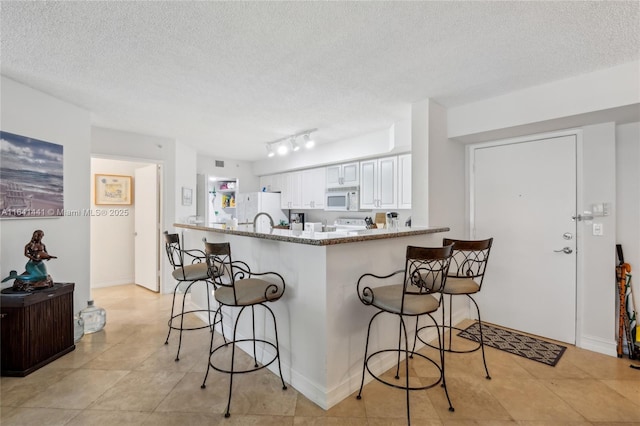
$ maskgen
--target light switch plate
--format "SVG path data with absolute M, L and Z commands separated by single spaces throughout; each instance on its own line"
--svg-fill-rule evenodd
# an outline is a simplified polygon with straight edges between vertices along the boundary
M 603 234 L 603 224 L 601 223 L 593 223 L 592 227 L 593 231 L 592 232 L 594 236 L 602 236 Z

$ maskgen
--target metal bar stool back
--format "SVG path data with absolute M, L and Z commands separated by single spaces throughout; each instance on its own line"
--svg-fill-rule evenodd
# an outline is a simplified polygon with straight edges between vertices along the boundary
M 431 248 L 408 246 L 406 251 L 405 268 L 386 275 L 362 274 L 357 283 L 358 296 L 363 304 L 372 306 L 378 309 L 369 322 L 366 341 L 361 385 L 357 398 L 361 400 L 366 370 L 375 379 L 386 385 L 406 391 L 406 399 L 407 419 L 410 425 L 410 400 L 409 391 L 428 389 L 440 383 L 444 389 L 450 411 L 454 411 L 447 389 L 444 373 L 445 369 L 443 352 L 439 351 L 439 360 L 435 360 L 415 351 L 415 343 L 413 349 L 409 349 L 405 316 L 417 318 L 426 314 L 436 324 L 433 314 L 440 306 L 442 299 L 441 291 L 446 284 L 453 245 Z M 369 354 L 369 345 L 372 322 L 382 313 L 395 315 L 399 318 L 398 347 L 381 349 Z M 438 377 L 429 384 L 411 385 L 409 379 L 409 361 L 415 356 L 426 361 L 437 369 Z M 372 365 L 376 365 L 375 358 L 391 352 L 397 357 L 395 381 L 390 381 L 377 372 L 372 371 Z M 399 382 L 399 375 L 402 353 L 405 360 L 405 383 Z M 443 346 L 438 332 L 438 345 Z
M 479 306 L 473 296 L 481 291 L 488 260 L 493 241 L 493 238 L 481 240 L 462 240 L 443 238 L 443 244 L 453 244 L 452 258 L 447 281 L 442 291 L 444 295 L 449 295 L 449 301 L 448 308 L 442 310 L 442 334 L 449 332 L 448 341 L 444 348 L 444 352 L 455 353 L 467 353 L 481 350 L 487 379 L 491 379 L 486 362 L 482 324 Z M 453 306 L 452 301 L 454 296 L 466 296 L 475 306 L 477 314 L 480 339 L 477 346 L 470 349 L 454 348 L 452 337 L 455 330 L 462 332 L 461 328 L 453 326 L 452 321 Z M 448 323 L 444 321 L 446 317 L 445 313 L 448 309 Z M 424 326 L 421 330 L 433 326 Z M 416 335 L 420 339 L 418 331 Z
M 168 333 L 164 344 L 168 344 L 172 330 L 179 330 L 179 343 L 175 361 L 179 361 L 183 331 L 210 328 L 212 333 L 217 314 L 221 315 L 219 310 L 215 309 L 213 320 L 211 318 L 211 311 L 210 294 L 215 288 L 210 279 L 204 252 L 196 249 L 184 250 L 181 246 L 178 234 L 170 234 L 165 231 L 165 249 L 170 263 L 173 268 L 172 276 L 177 282 L 173 292 L 173 298 L 170 318 L 168 322 Z M 202 282 L 206 286 L 207 302 L 207 309 L 201 309 L 185 310 L 187 296 L 190 292 L 193 285 L 198 282 Z M 185 315 L 200 313 L 206 313 L 208 320 L 206 325 L 185 325 Z M 176 313 L 176 293 L 183 293 L 180 312 Z
M 221 344 L 214 348 L 213 334 L 211 340 L 207 370 L 201 388 L 206 388 L 206 382 L 210 368 L 230 375 L 228 402 L 224 417 L 229 417 L 234 375 L 256 371 L 277 362 L 283 391 L 287 389 L 282 375 L 276 319 L 274 313 L 266 303 L 278 301 L 283 295 L 285 290 L 285 282 L 282 276 L 275 272 L 253 272 L 245 262 L 232 260 L 230 243 L 211 243 L 205 242 L 205 252 L 210 274 L 216 287 L 215 297 L 221 306 L 238 307 L 239 311 L 234 323 L 232 339 Z M 273 322 L 275 343 L 256 336 L 255 306 L 262 306 L 269 314 Z M 237 368 L 235 361 L 237 345 L 247 343 L 253 348 L 253 367 L 242 369 Z M 239 321 L 247 307 L 251 313 L 251 324 L 252 336 L 247 338 L 237 338 Z M 216 352 L 223 350 L 231 345 L 231 357 L 230 366 L 214 358 Z M 259 365 L 256 347 L 257 343 L 272 349 L 274 353 L 270 354 L 266 351 L 262 351 L 263 359 Z

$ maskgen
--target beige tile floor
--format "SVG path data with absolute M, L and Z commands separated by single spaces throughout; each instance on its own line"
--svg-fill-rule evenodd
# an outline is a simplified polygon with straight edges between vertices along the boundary
M 178 339 L 172 335 L 169 345 L 164 345 L 171 299 L 132 285 L 92 290 L 96 304 L 107 309 L 107 325 L 103 331 L 83 337 L 74 351 L 23 378 L 3 377 L 0 382 L 0 424 L 5 425 L 155 425 L 406 425 L 404 392 L 373 381 L 364 387 L 363 400 L 357 400 L 354 394 L 326 412 L 291 387 L 283 392 L 278 377 L 266 370 L 239 376 L 235 383 L 231 418 L 224 417 L 229 376 L 210 371 L 206 389 L 200 388 L 207 363 L 208 332 L 204 330 L 185 333 L 180 362 L 174 362 Z M 485 380 L 480 353 L 447 355 L 447 383 L 456 412 L 449 412 L 444 393 L 439 386 L 411 394 L 412 425 L 640 425 L 640 372 L 629 368 L 630 361 L 570 347 L 555 368 L 489 348 L 486 353 L 493 380 Z M 432 372 L 416 361 L 411 363 L 410 380 L 414 383 L 428 383 Z

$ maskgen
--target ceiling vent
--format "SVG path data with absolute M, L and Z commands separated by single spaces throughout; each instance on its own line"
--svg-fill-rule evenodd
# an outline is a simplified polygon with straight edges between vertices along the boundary
M 225 168 L 224 167 L 224 161 L 222 160 L 215 160 L 215 167 Z

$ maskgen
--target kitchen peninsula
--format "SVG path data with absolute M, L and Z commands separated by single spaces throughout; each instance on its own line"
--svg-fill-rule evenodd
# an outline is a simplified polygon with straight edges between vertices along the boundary
M 210 242 L 230 242 L 233 260 L 242 260 L 257 272 L 273 271 L 283 275 L 287 288 L 282 299 L 270 305 L 277 317 L 282 369 L 285 380 L 297 390 L 324 409 L 330 408 L 357 390 L 360 384 L 367 325 L 374 311 L 360 302 L 356 293 L 356 282 L 363 273 L 386 274 L 404 268 L 406 245 L 441 246 L 442 233 L 449 231 L 448 227 L 412 228 L 401 228 L 397 231 L 377 230 L 320 233 L 274 229 L 254 230 L 252 225 L 241 225 L 236 229 L 223 229 L 221 225 L 205 226 L 190 224 L 174 224 L 186 248 L 203 248 L 203 238 Z M 383 317 L 372 329 L 370 348 L 397 346 L 398 321 Z M 266 317 L 258 308 L 256 312 L 257 334 L 272 328 L 262 326 Z M 395 364 L 395 357 L 382 358 L 377 369 L 383 371 Z M 206 307 L 206 294 L 193 293 L 193 303 Z M 231 330 L 231 312 L 224 312 L 224 326 L 227 333 Z M 239 329 L 242 334 L 250 334 L 250 325 L 244 323 Z M 259 348 L 258 361 L 262 358 Z

